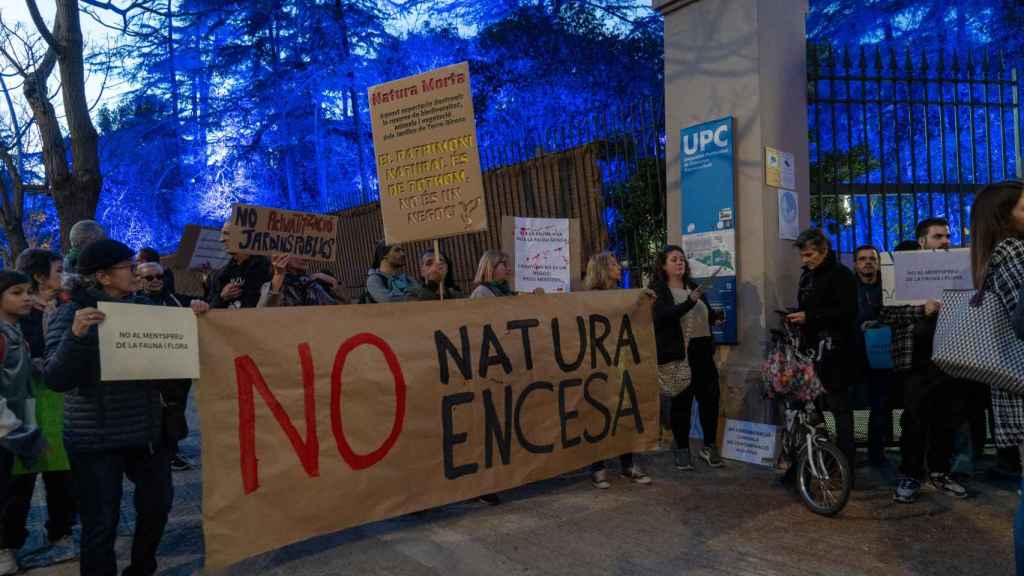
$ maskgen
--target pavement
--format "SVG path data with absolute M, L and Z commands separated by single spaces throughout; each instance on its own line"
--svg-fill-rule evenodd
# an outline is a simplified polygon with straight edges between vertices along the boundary
M 246 560 L 223 573 L 231 576 L 256 575 L 304 576 L 350 574 L 378 574 L 399 576 L 503 574 L 514 575 L 672 574 L 769 576 L 799 574 L 1001 575 L 1013 573 L 1012 520 L 1018 501 L 1015 482 L 983 470 L 967 485 L 972 495 L 957 501 L 926 488 L 915 505 L 892 503 L 893 470 L 857 469 L 858 486 L 845 510 L 835 518 L 818 517 L 804 507 L 794 492 L 779 485 L 773 470 L 732 462 L 717 471 L 699 464 L 695 472 L 676 472 L 668 451 L 645 454 L 640 461 L 655 480 L 650 486 L 632 484 L 615 474 L 617 462 L 610 463 L 611 490 L 594 490 L 584 470 L 503 493 L 500 506 L 464 502 L 330 534 Z M 176 499 L 159 555 L 160 575 L 202 574 L 201 471 L 175 472 Z M 77 576 L 79 563 L 72 561 L 43 566 L 59 557 L 56 551 L 27 559 L 29 576 Z M 127 561 L 134 517 L 127 483 L 117 548 L 122 569 Z M 42 544 L 45 508 L 38 488 L 30 521 L 32 539 L 25 549 Z M 182 446 L 183 452 L 198 462 L 198 435 L 194 433 Z

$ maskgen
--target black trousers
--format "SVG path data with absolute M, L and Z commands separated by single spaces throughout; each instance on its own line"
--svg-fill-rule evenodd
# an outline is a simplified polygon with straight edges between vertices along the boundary
M 73 475 L 79 490 L 82 531 L 80 566 L 82 576 L 117 576 L 117 561 L 114 548 L 121 511 L 122 483 L 125 476 L 135 484 L 134 504 L 136 513 L 136 523 L 131 555 L 131 564 L 122 574 L 126 576 L 150 576 L 157 570 L 156 553 L 166 525 L 173 498 L 173 489 L 170 466 L 170 450 L 164 446 L 152 450 L 144 447 L 100 452 L 69 452 Z
M 840 388 L 827 391 L 824 395 L 820 396 L 818 402 L 821 409 L 832 413 L 836 428 L 836 445 L 846 458 L 851 470 L 853 470 L 856 462 L 856 448 L 854 436 L 854 422 L 852 406 L 850 397 L 851 392 L 848 388 L 840 387 Z
M 901 419 L 901 473 L 919 481 L 924 479 L 926 472 L 937 473 L 948 473 L 953 450 L 955 427 L 954 408 L 958 401 L 957 381 L 945 375 L 933 363 L 924 368 L 914 370 L 906 379 L 904 385 L 905 407 Z
M 37 477 L 42 475 L 45 489 L 48 519 L 46 523 L 48 539 L 53 542 L 71 534 L 76 512 L 76 497 L 70 471 L 55 471 L 51 472 L 25 474 L 12 477 L 10 485 L 10 499 L 7 507 L 3 514 L 0 548 L 11 549 L 19 549 L 24 546 L 29 534 L 26 526 Z
M 688 450 L 692 416 L 692 404 L 695 397 L 698 403 L 698 412 L 703 434 L 705 446 L 714 446 L 716 442 L 720 401 L 719 374 L 714 361 L 712 340 L 708 337 L 690 339 L 686 357 L 691 369 L 691 383 L 688 388 L 671 399 L 670 421 L 674 439 L 678 448 Z

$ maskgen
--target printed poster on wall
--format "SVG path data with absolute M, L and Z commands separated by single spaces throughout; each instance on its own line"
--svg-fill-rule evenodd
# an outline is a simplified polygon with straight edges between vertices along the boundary
M 726 315 L 724 322 L 713 329 L 716 341 L 727 344 L 738 344 L 737 328 L 734 187 L 733 117 L 721 119 L 681 129 L 682 244 L 690 263 L 692 276 L 698 283 L 715 276 L 706 292 L 711 308 Z
M 571 274 L 570 269 L 570 227 L 568 219 L 527 218 L 515 217 L 515 287 L 518 292 L 531 293 L 539 287 L 547 293 L 565 293 L 570 291 Z
M 370 111 L 385 241 L 392 244 L 487 230 L 486 211 L 476 132 L 468 63 L 464 62 L 374 86 L 369 88 Z

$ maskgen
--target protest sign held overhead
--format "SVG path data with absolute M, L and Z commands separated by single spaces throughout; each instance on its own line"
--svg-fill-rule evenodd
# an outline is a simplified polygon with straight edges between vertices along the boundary
M 609 457 L 652 449 L 657 441 L 659 408 L 650 299 L 640 291 L 612 290 L 579 294 L 511 297 L 498 308 L 487 300 L 406 303 L 376 306 L 213 311 L 200 318 L 202 377 L 199 388 L 199 410 L 203 427 L 203 519 L 208 567 L 217 567 L 320 534 L 507 489 L 574 470 Z
M 106 302 L 100 301 L 97 308 L 107 316 L 98 328 L 101 375 L 103 381 L 180 379 L 195 379 L 199 377 L 199 359 L 196 317 L 191 308 L 180 308 Z
M 268 255 L 286 254 L 314 261 L 332 262 L 336 259 L 337 249 L 336 231 L 337 227 L 337 217 L 240 204 L 235 204 L 228 225 L 228 251 L 243 254 Z
M 192 225 L 186 225 L 176 256 L 177 267 L 185 269 L 218 269 L 227 263 L 230 257 L 225 250 L 220 238 L 222 230 Z
M 464 62 L 369 88 L 370 110 L 385 239 L 389 244 L 430 239 L 485 230 L 487 226 L 484 195 L 475 125 L 468 64 Z

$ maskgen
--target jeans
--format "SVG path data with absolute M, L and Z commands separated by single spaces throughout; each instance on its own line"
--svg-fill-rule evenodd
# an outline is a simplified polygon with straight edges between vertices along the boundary
M 623 472 L 633 467 L 634 463 L 634 457 L 633 453 L 626 453 L 620 456 L 620 465 Z M 593 463 L 590 468 L 592 473 L 602 471 L 606 469 L 606 462 L 603 460 Z
M 866 383 L 868 404 L 870 411 L 868 429 L 868 448 L 869 460 L 875 464 L 881 463 L 884 457 L 884 449 L 887 437 L 891 435 L 892 427 L 892 411 L 889 399 L 893 373 L 889 370 L 868 370 Z
M 905 475 L 920 481 L 925 479 L 926 470 L 932 473 L 949 473 L 954 441 L 953 402 L 955 381 L 944 374 L 935 365 L 929 365 L 927 369 L 918 369 L 909 375 L 905 382 L 905 408 L 902 416 L 901 461 L 901 472 Z
M 714 361 L 711 337 L 691 339 L 688 349 L 688 360 L 691 370 L 691 384 L 682 392 L 671 399 L 670 422 L 677 448 L 682 449 L 689 449 L 689 439 L 691 424 L 693 399 L 697 399 L 699 417 L 705 446 L 714 446 L 716 441 L 719 410 L 719 375 Z
M 173 498 L 169 448 L 159 447 L 152 451 L 147 447 L 98 452 L 68 452 L 72 470 L 79 491 L 82 532 L 80 567 L 82 576 L 117 576 L 117 560 L 114 548 L 120 514 L 123 476 L 135 484 L 134 504 L 136 512 L 136 523 L 131 554 L 131 563 L 122 576 L 146 576 L 154 574 L 157 568 L 156 553 L 166 525 Z
M 53 542 L 71 534 L 76 512 L 76 500 L 71 473 L 67 471 L 52 471 L 42 473 L 45 490 L 48 519 L 46 523 L 48 541 Z M 3 514 L 3 528 L 0 534 L 0 548 L 11 549 L 19 549 L 24 546 L 29 534 L 26 525 L 37 477 L 41 474 L 31 473 L 13 477 L 11 484 L 11 497 L 8 505 Z

